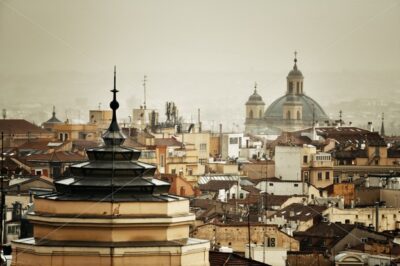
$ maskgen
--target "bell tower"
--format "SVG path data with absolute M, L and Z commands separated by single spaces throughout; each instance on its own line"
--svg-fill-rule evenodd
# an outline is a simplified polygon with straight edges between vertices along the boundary
M 262 98 L 257 92 L 257 83 L 255 83 L 254 87 L 254 91 L 252 95 L 251 95 L 246 103 L 246 120 L 249 119 L 249 120 L 258 119 L 262 119 L 264 112 L 265 103 L 264 102 Z
M 304 78 L 300 70 L 298 69 L 297 64 L 297 53 L 295 50 L 294 55 L 295 55 L 294 60 L 294 64 L 293 68 L 289 73 L 287 77 L 287 89 L 286 94 L 295 95 L 302 95 L 303 93 L 303 84 Z

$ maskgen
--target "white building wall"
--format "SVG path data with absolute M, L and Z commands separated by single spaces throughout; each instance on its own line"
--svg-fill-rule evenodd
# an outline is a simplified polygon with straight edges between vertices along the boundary
M 284 180 L 301 180 L 301 172 L 302 156 L 301 158 L 302 151 L 302 147 L 282 146 L 275 146 L 275 176 Z
M 350 223 L 348 224 L 361 223 L 367 226 L 371 225 L 376 227 L 376 211 L 374 207 L 360 208 L 340 209 L 335 207 L 331 207 L 324 211 L 323 214 L 331 222 Z M 399 229 L 400 219 L 400 208 L 380 207 L 379 212 L 378 220 L 379 226 L 378 231 L 391 230 Z
M 243 133 L 239 133 L 235 134 L 234 133 L 231 133 L 227 134 L 223 134 L 222 149 L 222 158 L 225 159 L 229 157 L 230 158 L 239 158 L 240 156 L 240 148 L 242 147 L 243 141 Z
M 306 191 L 306 189 L 303 189 L 303 183 L 299 181 L 288 182 L 270 181 L 261 181 L 255 186 L 263 192 L 267 192 L 268 194 L 279 195 L 303 195 Z
M 262 245 L 251 245 L 251 251 L 252 259 L 261 262 L 271 265 L 276 266 L 284 266 L 286 265 L 287 255 L 287 250 L 283 248 L 269 247 L 265 247 Z M 246 248 L 245 257 L 249 259 L 249 254 L 248 247 Z

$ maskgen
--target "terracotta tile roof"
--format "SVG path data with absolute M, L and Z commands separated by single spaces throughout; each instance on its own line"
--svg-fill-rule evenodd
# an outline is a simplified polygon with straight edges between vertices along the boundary
M 253 186 L 247 185 L 249 186 L 241 186 L 242 189 L 250 193 L 255 194 L 259 194 L 261 190 Z
M 179 141 L 174 138 L 155 138 L 155 145 L 158 146 L 182 146 L 182 142 Z
M 70 152 L 58 151 L 60 152 L 56 152 L 44 154 L 33 154 L 29 156 L 25 157 L 28 162 L 78 162 L 85 161 L 86 157 L 79 154 L 78 153 Z
M 91 148 L 100 146 L 100 144 L 94 141 L 82 140 L 73 140 L 72 144 L 73 146 L 73 148 L 82 149 L 82 150 L 85 149 L 85 150 Z
M 221 266 L 225 265 L 238 266 L 262 266 L 269 265 L 254 260 L 248 259 L 237 254 L 233 253 L 226 253 L 215 251 L 209 251 L 209 258 L 210 266 Z
M 18 147 L 21 151 L 22 149 L 33 150 L 40 150 L 44 151 L 50 149 L 59 148 L 66 144 L 60 141 L 54 141 L 51 139 L 34 139 L 36 140 L 31 140 L 28 142 L 26 142 Z M 59 146 L 55 146 L 49 147 L 49 143 L 57 143 L 61 144 Z
M 221 189 L 225 189 L 226 190 L 230 189 L 233 185 L 237 184 L 237 181 L 216 180 L 215 180 L 210 180 L 208 183 L 199 185 L 200 190 L 205 191 L 210 191 L 217 192 Z
M 23 134 L 27 134 L 28 132 L 33 133 L 44 133 L 49 134 L 49 132 L 27 121 L 23 119 L 1 119 L 0 122 L 0 131 L 4 131 L 6 133 Z
M 282 206 L 286 201 L 292 197 L 292 196 L 279 195 L 275 195 L 267 194 L 269 195 L 264 195 L 264 201 L 267 206 L 267 207 Z

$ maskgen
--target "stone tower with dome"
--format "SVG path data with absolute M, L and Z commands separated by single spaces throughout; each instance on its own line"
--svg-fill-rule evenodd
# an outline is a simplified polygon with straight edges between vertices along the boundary
M 283 131 L 295 131 L 310 127 L 315 123 L 323 123 L 330 120 L 322 108 L 315 100 L 306 95 L 303 89 L 304 83 L 304 77 L 301 71 L 298 69 L 296 53 L 295 54 L 294 65 L 292 70 L 288 74 L 287 79 L 286 94 L 272 102 L 268 107 L 261 118 L 260 111 L 264 109 L 264 103 L 261 96 L 255 90 L 246 103 L 246 116 L 245 129 L 246 133 L 259 134 L 279 134 Z
M 254 89 L 254 93 L 251 95 L 246 103 L 246 126 L 249 125 L 249 130 L 252 131 L 256 131 L 263 128 L 259 128 L 259 125 L 261 125 L 263 120 L 265 104 L 262 98 L 257 92 L 257 84 L 255 84 Z

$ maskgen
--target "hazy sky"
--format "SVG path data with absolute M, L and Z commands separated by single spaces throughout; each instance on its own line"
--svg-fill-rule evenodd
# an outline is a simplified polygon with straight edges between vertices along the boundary
M 244 104 L 251 92 L 255 80 L 259 85 L 259 90 L 267 104 L 284 93 L 286 76 L 293 64 L 293 51 L 298 50 L 299 66 L 305 77 L 305 92 L 325 106 L 336 101 L 360 97 L 387 100 L 400 95 L 400 0 L 286 1 L 227 1 L 207 0 L 123 1 L 0 0 L 0 73 L 1 107 L 11 109 L 14 102 L 20 106 L 32 104 L 55 104 L 75 116 L 77 107 L 94 108 L 101 102 L 106 106 L 111 96 L 108 92 L 112 85 L 112 68 L 117 64 L 121 107 L 121 117 L 127 116 L 129 110 L 139 105 L 143 100 L 141 81 L 144 74 L 148 75 L 148 106 L 160 109 L 162 116 L 165 101 L 175 101 L 182 115 L 189 119 L 191 114 L 195 117 L 198 108 L 202 109 L 203 119 L 209 121 L 242 124 L 244 117 Z M 83 116 L 87 116 L 87 111 L 82 108 Z M 59 116 L 64 119 L 64 110 Z

